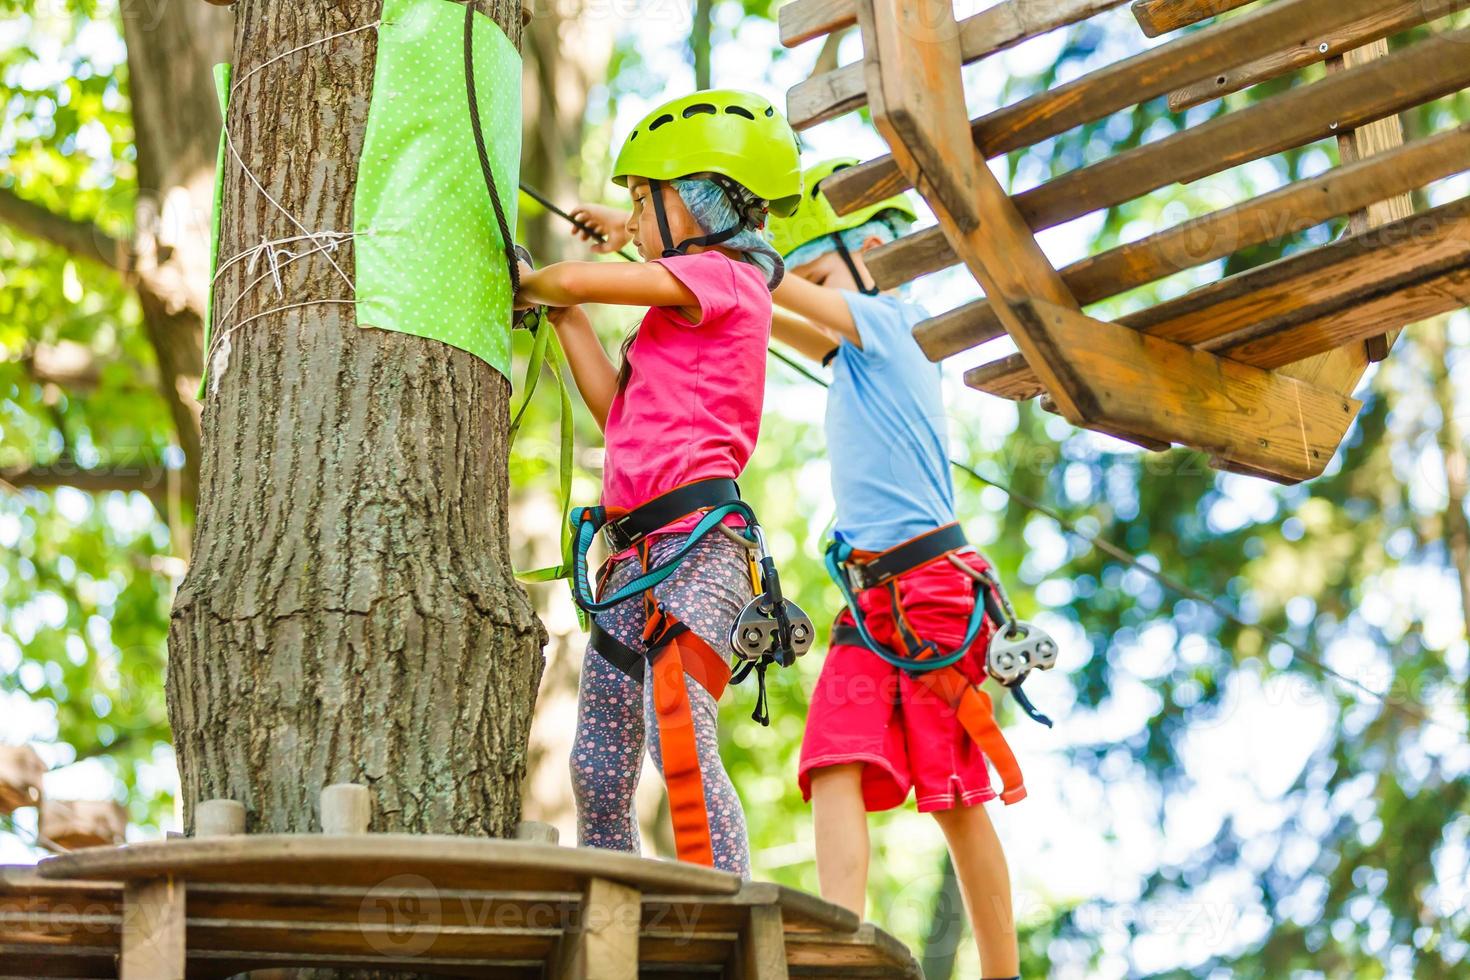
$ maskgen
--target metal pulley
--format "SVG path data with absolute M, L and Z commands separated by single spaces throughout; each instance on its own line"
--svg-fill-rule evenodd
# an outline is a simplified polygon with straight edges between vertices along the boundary
M 782 666 L 788 666 L 810 649 L 816 634 L 812 620 L 797 604 L 783 597 L 774 561 L 767 552 L 764 534 L 758 525 L 752 525 L 762 588 L 762 594 L 755 596 L 742 610 L 731 629 L 730 645 L 736 656 L 749 661 L 772 659 Z

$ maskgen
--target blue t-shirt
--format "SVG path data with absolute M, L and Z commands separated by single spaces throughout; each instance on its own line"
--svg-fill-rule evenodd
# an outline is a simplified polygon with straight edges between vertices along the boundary
M 826 410 L 826 430 L 839 537 L 859 550 L 882 551 L 954 521 L 954 492 L 948 463 L 947 428 L 939 365 L 929 361 L 912 338 L 912 327 L 928 315 L 919 307 L 888 296 L 870 296 L 850 292 L 844 293 L 863 347 L 842 340 L 833 363 L 834 374 Z

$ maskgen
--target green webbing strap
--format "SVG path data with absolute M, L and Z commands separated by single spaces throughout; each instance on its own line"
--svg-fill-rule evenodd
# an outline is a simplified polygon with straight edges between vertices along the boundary
M 510 438 L 513 445 L 523 418 L 536 389 L 543 366 L 549 361 L 559 389 L 560 410 L 558 467 L 560 500 L 562 516 L 561 525 L 560 564 L 524 572 L 517 572 L 516 577 L 526 583 L 542 583 L 570 577 L 573 555 L 573 546 L 569 516 L 573 469 L 574 441 L 574 418 L 566 376 L 565 358 L 554 330 L 543 311 L 537 327 L 523 387 L 524 393 L 520 408 L 515 413 L 510 429 Z
M 948 654 L 942 654 L 934 647 L 936 655 L 933 659 L 906 657 L 895 654 L 870 635 L 859 603 L 841 566 L 848 561 L 853 550 L 850 545 L 839 540 L 833 542 L 826 551 L 825 562 L 829 575 L 842 593 L 863 645 L 882 660 L 903 670 L 921 673 L 941 669 L 955 664 L 965 657 L 977 637 L 985 619 L 986 608 L 978 589 L 985 587 L 978 584 L 975 602 L 965 635 L 956 649 Z
M 606 522 L 606 512 L 600 507 L 591 508 L 583 507 L 572 510 L 571 521 L 577 528 L 575 550 L 571 569 L 574 597 L 580 609 L 590 613 L 605 611 L 653 588 L 671 576 L 705 536 L 712 532 L 731 514 L 739 513 L 747 520 L 747 528 L 757 525 L 753 511 L 742 501 L 737 500 L 716 506 L 705 512 L 678 551 L 663 563 L 652 568 L 627 583 L 614 594 L 602 599 L 597 598 L 591 585 L 587 558 L 596 534 Z

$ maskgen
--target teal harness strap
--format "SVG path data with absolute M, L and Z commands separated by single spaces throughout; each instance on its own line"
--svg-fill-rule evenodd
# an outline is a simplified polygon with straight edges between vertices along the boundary
M 710 508 L 691 531 L 679 551 L 662 564 L 649 569 L 610 596 L 600 600 L 595 595 L 590 582 L 588 567 L 588 555 L 597 533 L 607 522 L 606 510 L 602 506 L 573 508 L 569 524 L 576 530 L 571 569 L 574 598 L 581 609 L 590 613 L 602 612 L 655 587 L 670 577 L 703 538 L 716 529 L 727 516 L 737 513 L 743 515 L 751 527 L 756 523 L 753 511 L 743 501 L 732 501 Z
M 895 654 L 872 636 L 867 627 L 863 613 L 842 566 L 850 559 L 853 549 L 845 542 L 835 541 L 827 548 L 825 562 L 828 573 L 842 594 L 859 636 L 864 646 L 885 662 L 904 670 L 919 673 L 933 671 L 954 665 L 966 656 L 983 627 L 987 609 L 978 590 L 984 586 L 977 584 L 975 603 L 968 624 L 966 633 L 956 649 L 947 653 L 941 652 L 931 643 L 924 644 L 937 656 L 920 658 Z

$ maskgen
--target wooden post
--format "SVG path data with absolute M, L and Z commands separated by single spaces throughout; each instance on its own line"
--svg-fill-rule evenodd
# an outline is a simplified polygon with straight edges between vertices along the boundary
M 1077 312 L 1078 304 L 1038 245 L 1030 229 L 970 138 L 960 66 L 958 29 L 949 0 L 857 0 L 858 20 L 863 32 L 869 99 L 874 123 L 889 144 L 896 166 L 926 198 L 952 248 L 974 275 L 1023 356 L 1070 422 L 1082 422 L 1082 413 L 1062 383 L 1064 375 L 1044 359 L 1041 341 L 1027 333 L 1027 324 L 1013 308 L 1033 297 Z
M 367 787 L 359 784 L 344 783 L 329 785 L 322 790 L 320 802 L 322 831 L 327 834 L 367 834 L 371 816 L 371 798 Z
M 637 980 L 639 973 L 639 933 L 641 921 L 641 894 L 638 889 L 595 877 L 589 881 L 584 891 L 579 925 L 563 937 L 552 976 L 561 980 Z
M 1338 136 L 1340 163 L 1345 166 L 1364 158 L 1390 150 L 1404 143 L 1404 131 L 1400 118 L 1395 115 Z M 1411 215 L 1414 210 L 1412 195 L 1404 194 L 1375 204 L 1353 214 L 1350 220 L 1349 234 L 1357 234 Z M 1329 71 L 1340 71 L 1388 55 L 1387 40 L 1378 40 L 1327 62 Z M 1376 362 L 1385 359 L 1394 340 L 1404 324 L 1389 324 L 1390 331 L 1363 342 L 1367 361 Z
M 195 837 L 208 837 L 244 835 L 246 815 L 244 805 L 234 800 L 214 799 L 199 802 L 195 810 Z
M 185 921 L 185 886 L 183 881 L 167 878 L 130 882 L 125 885 L 121 937 L 120 980 L 184 980 L 186 964 Z
M 559 843 L 559 832 L 556 827 L 548 823 L 537 821 L 522 821 L 517 828 L 516 839 L 529 842 L 555 845 Z
M 7 815 L 22 807 L 37 806 L 41 800 L 42 779 L 47 767 L 35 750 L 27 746 L 0 746 L 0 815 Z
M 737 970 L 734 975 L 739 980 L 788 980 L 788 971 L 783 919 L 781 908 L 775 905 L 754 905 L 750 908 L 748 921 L 741 935 L 737 950 Z

